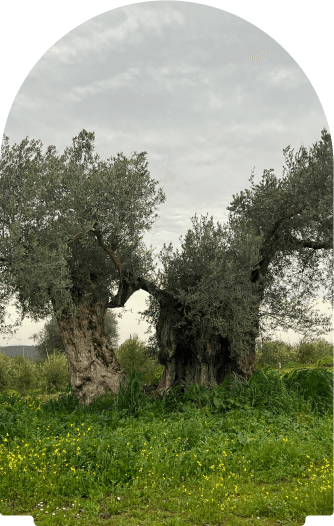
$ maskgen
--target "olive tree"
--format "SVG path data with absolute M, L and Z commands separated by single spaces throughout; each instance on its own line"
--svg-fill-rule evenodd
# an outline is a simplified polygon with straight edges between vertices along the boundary
M 129 160 L 121 154 L 104 162 L 94 153 L 94 135 L 83 130 L 61 156 L 52 145 L 43 155 L 41 142 L 27 140 L 11 148 L 6 137 L 2 147 L 0 189 L 2 234 L 0 239 L 1 299 L 15 296 L 22 315 L 39 319 L 54 313 L 67 354 L 72 387 L 81 401 L 87 404 L 107 390 L 118 392 L 119 377 L 124 374 L 106 337 L 103 321 L 106 310 L 123 306 L 135 291 L 142 289 L 150 294 L 149 309 L 143 314 L 155 326 L 159 362 L 166 367 L 157 390 L 161 392 L 174 385 L 191 383 L 218 384 L 231 372 L 248 379 L 255 370 L 255 341 L 266 321 L 272 327 L 282 324 L 285 328 L 318 327 L 318 334 L 328 331 L 330 319 L 319 315 L 306 306 L 317 296 L 319 287 L 325 290 L 324 299 L 332 298 L 332 200 L 333 154 L 330 134 L 322 130 L 321 140 L 308 149 L 303 147 L 294 155 L 289 146 L 284 152 L 286 164 L 281 179 L 270 170 L 265 170 L 258 185 L 252 176 L 250 188 L 233 197 L 228 222 L 222 225 L 205 216 L 192 218 L 193 227 L 186 234 L 180 251 L 165 245 L 160 254 L 162 268 L 157 273 L 152 248 L 147 249 L 142 240 L 145 232 L 151 228 L 156 218 L 156 207 L 166 199 L 149 175 L 145 153 L 134 154 Z
M 94 152 L 94 134 L 82 130 L 61 155 L 53 145 L 44 150 L 40 141 L 26 139 L 10 147 L 8 136 L 3 138 L 0 166 L 0 213 L 1 235 L 0 239 L 1 297 L 0 322 L 3 332 L 16 330 L 17 322 L 14 327 L 4 324 L 5 306 L 14 296 L 16 307 L 20 314 L 20 323 L 26 315 L 36 321 L 52 315 L 56 316 L 60 336 L 66 350 L 72 388 L 82 403 L 89 405 L 93 399 L 107 391 L 118 392 L 120 376 L 124 375 L 106 335 L 104 321 L 107 309 L 124 306 L 128 298 L 141 286 L 139 281 L 153 276 L 155 266 L 152 248 L 146 249 L 142 236 L 151 229 L 157 217 L 156 207 L 165 200 L 164 194 L 149 174 L 146 153 L 134 153 L 129 159 L 121 153 L 104 161 Z
M 322 130 L 321 140 L 308 149 L 302 146 L 296 154 L 288 147 L 284 150 L 285 164 L 282 177 L 278 178 L 272 170 L 265 170 L 259 183 L 255 185 L 253 173 L 250 180 L 250 188 L 234 196 L 229 208 L 228 222 L 222 225 L 205 216 L 192 218 L 193 226 L 181 241 L 181 250 L 174 250 L 171 244 L 164 247 L 160 254 L 162 265 L 158 278 L 160 288 L 166 293 L 162 298 L 151 295 L 144 317 L 156 327 L 155 338 L 159 347 L 158 360 L 166 367 L 158 388 L 161 392 L 174 385 L 194 383 L 207 384 L 221 384 L 226 375 L 232 372 L 248 380 L 255 370 L 255 345 L 258 335 L 266 329 L 271 331 L 278 327 L 306 332 L 311 330 L 319 336 L 330 331 L 331 318 L 310 308 L 311 303 L 323 290 L 323 300 L 329 300 L 333 297 L 332 264 L 333 232 L 332 227 L 333 151 L 329 132 Z
M 46 323 L 43 328 L 38 334 L 34 334 L 31 338 L 36 342 L 37 347 L 37 351 L 40 357 L 47 358 L 48 354 L 57 348 L 62 354 L 66 354 L 65 346 L 60 336 L 58 324 L 56 316 L 53 314 L 50 320 Z M 112 310 L 108 310 L 105 315 L 104 320 L 104 328 L 109 344 L 113 349 L 117 348 L 119 337 L 117 319 L 117 315 Z

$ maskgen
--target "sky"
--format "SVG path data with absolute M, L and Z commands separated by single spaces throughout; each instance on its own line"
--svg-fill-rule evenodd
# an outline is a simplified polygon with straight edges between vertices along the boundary
M 308 147 L 320 139 L 321 129 L 330 127 L 322 104 L 308 77 L 286 48 L 257 25 L 254 19 L 250 22 L 239 11 L 238 16 L 222 6 L 231 2 L 219 2 L 220 8 L 189 2 L 152 1 L 111 9 L 112 2 L 100 2 L 86 19 L 71 19 L 72 26 L 64 28 L 53 41 L 41 46 L 35 64 L 25 77 L 16 95 L 12 93 L 12 104 L 3 130 L 12 144 L 26 137 L 40 139 L 45 146 L 54 144 L 61 152 L 83 128 L 95 132 L 96 152 L 104 159 L 122 152 L 128 156 L 133 152 L 146 151 L 151 176 L 160 183 L 167 197 L 166 202 L 159 207 L 159 218 L 153 231 L 145 236 L 146 245 L 154 245 L 157 254 L 166 242 L 180 248 L 180 238 L 191 226 L 191 216 L 208 214 L 223 223 L 227 218 L 226 208 L 236 193 L 246 188 L 253 168 L 258 182 L 264 169 L 272 168 L 281 176 L 284 159 L 282 149 L 289 145 L 297 151 L 302 144 Z M 139 291 L 126 303 L 126 311 L 119 323 L 121 343 L 136 332 L 142 340 L 147 340 L 147 324 L 140 320 L 138 312 L 145 309 L 147 293 Z M 26 318 L 15 337 L 0 336 L 0 345 L 32 345 L 31 336 L 43 329 L 46 319 L 36 323 Z M 294 343 L 300 337 L 290 332 L 277 334 L 282 339 Z M 11 322 L 16 318 L 15 309 L 10 308 Z

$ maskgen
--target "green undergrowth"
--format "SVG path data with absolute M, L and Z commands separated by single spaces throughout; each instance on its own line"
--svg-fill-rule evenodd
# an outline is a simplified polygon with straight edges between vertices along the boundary
M 0 513 L 7 515 L 32 515 L 36 525 L 113 525 L 128 526 L 161 524 L 166 526 L 183 525 L 304 524 L 306 515 L 329 515 L 333 514 L 332 483 L 332 374 L 324 368 L 300 369 L 281 375 L 272 368 L 268 367 L 255 373 L 247 383 L 228 377 L 221 387 L 208 389 L 194 384 L 182 393 L 177 389 L 167 391 L 162 399 L 144 395 L 140 374 L 132 372 L 129 384 L 121 383 L 119 396 L 105 395 L 94 401 L 90 407 L 80 406 L 71 389 L 46 401 L 35 395 L 21 396 L 4 392 L 0 396 Z

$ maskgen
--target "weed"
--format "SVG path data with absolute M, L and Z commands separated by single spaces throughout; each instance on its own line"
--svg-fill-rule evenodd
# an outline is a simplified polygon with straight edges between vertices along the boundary
M 90 407 L 80 406 L 69 384 L 63 393 L 25 396 L 4 392 L 0 394 L 0 514 L 32 515 L 36 525 L 55 526 L 103 524 L 108 518 L 114 525 L 155 524 L 185 525 L 253 524 L 253 518 L 260 516 L 271 526 L 279 521 L 302 525 L 307 515 L 332 514 L 332 436 L 331 373 L 323 369 L 300 369 L 280 376 L 277 370 L 268 367 L 253 375 L 248 383 L 231 376 L 219 387 L 205 387 L 194 384 L 185 389 L 178 388 L 170 389 L 160 398 L 145 395 L 142 386 L 143 375 L 133 370 L 128 381 L 122 380 L 118 396 L 104 395 L 95 400 Z

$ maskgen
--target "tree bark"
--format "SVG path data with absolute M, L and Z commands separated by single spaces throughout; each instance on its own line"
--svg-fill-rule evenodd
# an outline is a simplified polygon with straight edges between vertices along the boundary
M 58 320 L 59 332 L 64 344 L 68 360 L 68 365 L 72 388 L 81 403 L 89 406 L 95 398 L 105 393 L 110 392 L 117 394 L 119 389 L 119 380 L 122 376 L 126 376 L 119 363 L 104 331 L 104 317 L 106 309 L 105 305 L 101 303 L 91 305 L 83 300 L 75 317 L 63 312 Z
M 231 356 L 230 343 L 228 339 L 209 332 L 206 336 L 198 334 L 190 337 L 186 326 L 177 327 L 177 319 L 175 306 L 171 301 L 161 307 L 156 332 L 159 348 L 158 361 L 166 367 L 157 388 L 157 394 L 162 395 L 166 389 L 181 385 L 181 392 L 193 383 L 209 386 L 217 386 L 222 384 L 225 378 L 233 373 L 247 381 L 255 371 L 255 339 L 250 338 L 248 355 L 242 356 Z
M 104 316 L 107 308 L 123 305 L 135 290 L 142 289 L 155 296 L 161 307 L 156 332 L 159 349 L 158 362 L 166 367 L 156 391 L 156 395 L 162 395 L 166 389 L 176 386 L 181 386 L 181 391 L 193 383 L 209 386 L 221 385 L 228 374 L 234 373 L 247 381 L 255 371 L 255 339 L 250 338 L 249 351 L 246 356 L 232 356 L 230 341 L 207 330 L 205 334 L 195 334 L 191 329 L 191 321 L 187 320 L 186 312 L 191 308 L 183 305 L 168 292 L 141 278 L 134 278 L 130 275 L 121 279 L 118 294 L 110 300 L 106 295 L 105 301 L 87 300 L 82 286 L 74 288 L 73 296 L 79 307 L 77 314 L 72 316 L 64 310 L 57 320 L 60 334 L 66 350 L 72 387 L 81 404 L 90 405 L 94 399 L 107 392 L 118 394 L 120 377 L 126 376 L 119 363 L 104 331 Z

